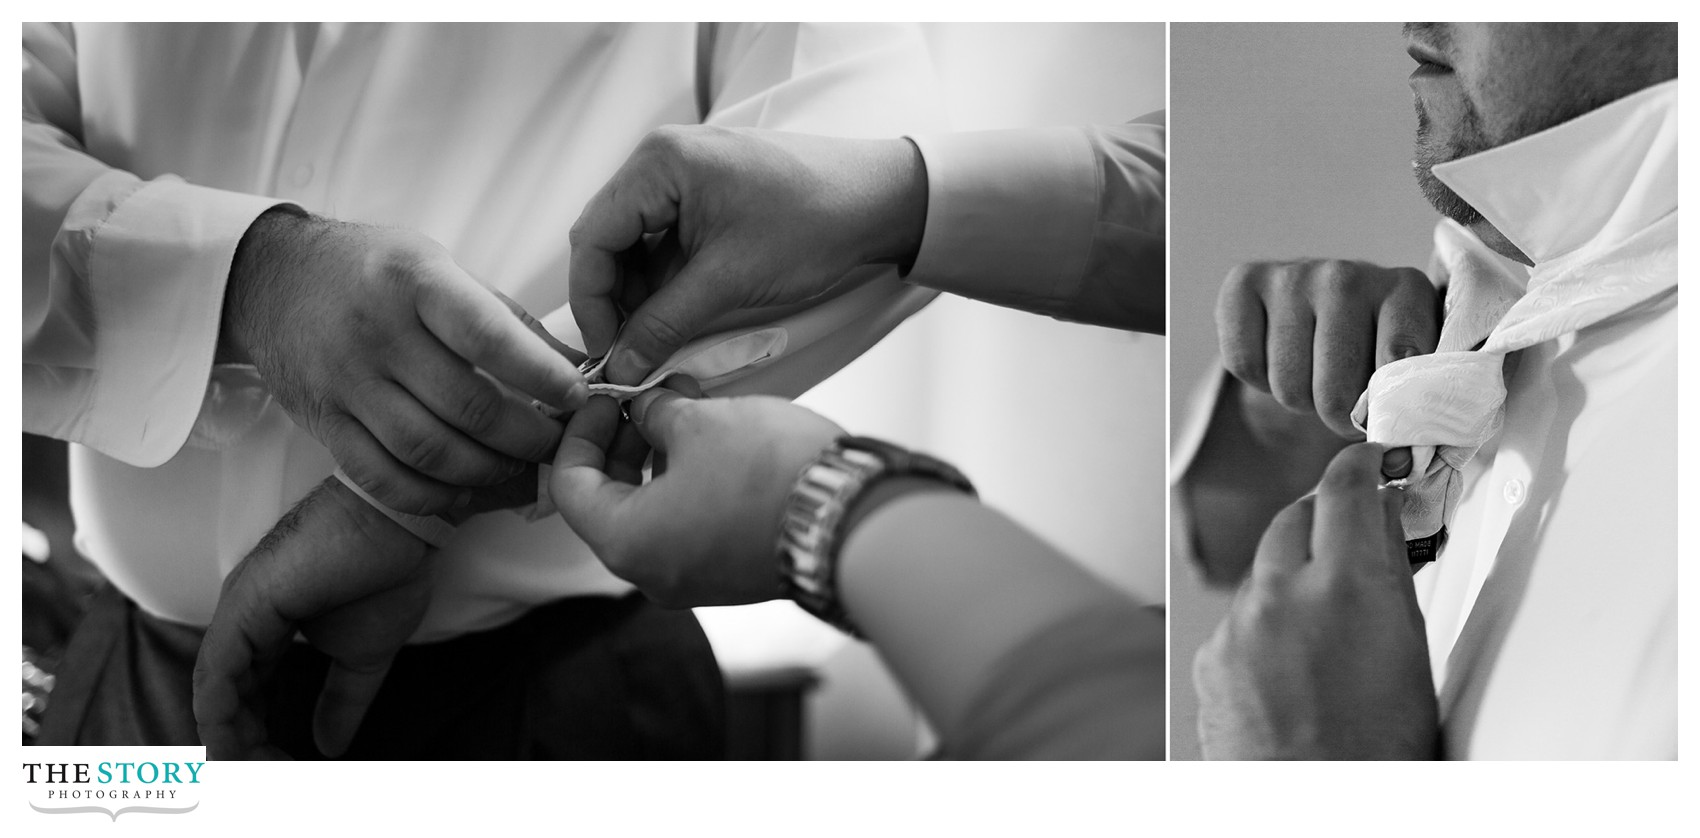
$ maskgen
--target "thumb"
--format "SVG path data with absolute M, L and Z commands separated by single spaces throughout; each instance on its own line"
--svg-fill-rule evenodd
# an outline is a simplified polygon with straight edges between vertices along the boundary
M 705 331 L 716 318 L 737 308 L 738 301 L 712 267 L 705 264 L 706 257 L 699 252 L 678 275 L 650 295 L 628 318 L 616 339 L 606 371 L 607 380 L 614 384 L 636 385 L 687 342 Z
M 394 660 L 392 655 L 370 665 L 355 665 L 342 661 L 332 661 L 316 705 L 313 723 L 314 743 L 321 753 L 332 758 L 338 757 L 347 751 L 366 713 L 376 696 Z
M 1402 479 L 1410 475 L 1413 464 L 1412 452 L 1409 447 L 1399 447 L 1386 450 L 1382 458 L 1381 472 L 1383 477 L 1390 480 Z
M 633 422 L 658 455 L 666 455 L 679 441 L 683 425 L 699 406 L 692 397 L 664 387 L 655 387 L 641 394 L 632 401 L 630 415 Z

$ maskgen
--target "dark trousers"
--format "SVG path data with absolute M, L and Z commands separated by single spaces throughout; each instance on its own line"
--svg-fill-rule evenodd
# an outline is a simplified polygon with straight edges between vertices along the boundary
M 581 597 L 546 603 L 509 625 L 437 643 L 407 646 L 400 652 L 346 759 L 713 759 L 724 755 L 724 685 L 706 638 L 691 612 L 663 610 L 632 594 L 623 598 Z M 147 615 L 110 585 L 97 594 L 67 648 L 37 744 L 120 745 L 198 745 L 191 707 L 191 676 L 201 632 Z M 270 686 L 266 714 L 272 741 L 297 759 L 319 758 L 312 742 L 311 716 L 328 659 L 302 643 L 282 657 Z

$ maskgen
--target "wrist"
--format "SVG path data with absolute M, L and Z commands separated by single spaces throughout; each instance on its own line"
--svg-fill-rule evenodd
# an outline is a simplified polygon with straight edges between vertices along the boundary
M 215 363 L 252 364 L 253 358 L 247 338 L 251 325 L 265 319 L 253 310 L 257 301 L 254 291 L 270 282 L 265 275 L 280 259 L 282 246 L 297 235 L 310 216 L 293 205 L 277 205 L 260 214 L 249 226 L 235 248 L 226 284 L 215 358 Z
M 875 512 L 895 502 L 912 496 L 936 492 L 961 493 L 961 489 L 939 478 L 915 474 L 892 475 L 873 482 L 858 495 L 847 509 L 842 527 L 843 535 L 839 541 L 841 547 L 863 522 Z
M 917 145 L 905 138 L 879 141 L 874 161 L 867 170 L 874 179 L 874 211 L 867 216 L 874 227 L 866 239 L 869 243 L 864 262 L 870 264 L 896 264 L 905 268 L 913 263 L 919 252 L 925 228 L 928 206 L 928 181 L 924 159 Z
M 942 489 L 975 495 L 969 479 L 943 461 L 870 438 L 843 436 L 824 449 L 798 476 L 785 501 L 778 550 L 778 571 L 783 592 L 811 614 L 857 637 L 860 633 L 845 610 L 838 588 L 838 563 L 842 546 L 855 524 L 900 497 Z

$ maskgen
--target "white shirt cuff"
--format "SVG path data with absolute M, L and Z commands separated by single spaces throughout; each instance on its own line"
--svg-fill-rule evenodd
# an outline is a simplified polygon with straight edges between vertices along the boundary
M 133 466 L 154 467 L 170 459 L 187 439 L 205 396 L 221 321 L 224 291 L 237 245 L 255 217 L 285 202 L 188 184 L 168 175 L 134 189 L 79 197 L 78 202 L 117 200 L 88 234 L 89 300 L 97 330 L 95 374 L 89 394 L 86 431 L 79 441 Z

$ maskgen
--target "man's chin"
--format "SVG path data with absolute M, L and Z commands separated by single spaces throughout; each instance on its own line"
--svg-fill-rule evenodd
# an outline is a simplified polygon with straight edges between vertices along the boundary
M 1435 176 L 1432 171 L 1432 164 L 1419 161 L 1414 170 L 1418 184 L 1424 196 L 1435 209 L 1443 215 L 1468 228 L 1484 220 L 1483 216 Z

